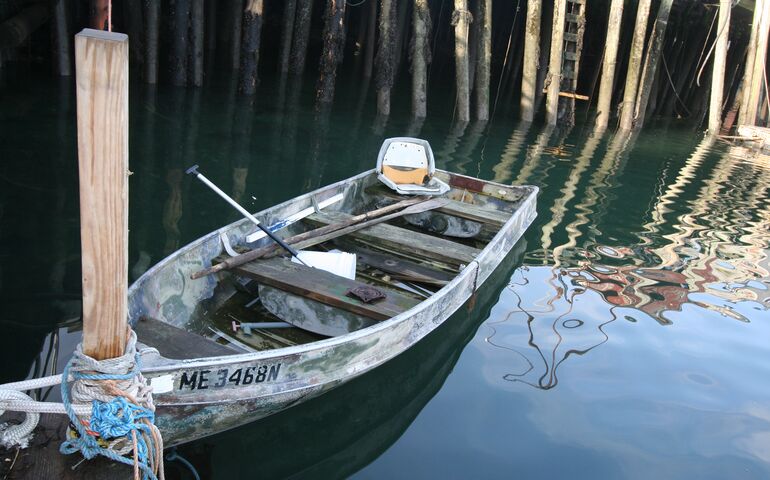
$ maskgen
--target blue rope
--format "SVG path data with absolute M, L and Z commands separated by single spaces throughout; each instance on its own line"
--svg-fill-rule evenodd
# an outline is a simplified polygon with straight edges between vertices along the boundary
M 143 480 L 158 480 L 149 463 L 150 454 L 154 457 L 155 449 L 154 442 L 146 442 L 142 432 L 151 437 L 151 428 L 141 419 L 147 419 L 150 423 L 154 423 L 154 412 L 142 406 L 133 404 L 123 397 L 117 397 L 109 402 L 93 401 L 89 428 L 103 439 L 112 439 L 125 437 L 133 443 L 132 432 L 136 432 L 137 441 L 136 450 L 139 466 L 143 473 Z M 89 459 L 101 455 L 118 462 L 133 466 L 133 460 L 120 455 L 116 452 L 100 445 L 96 437 L 90 434 L 77 417 L 70 401 L 68 381 L 72 360 L 64 367 L 61 388 L 62 399 L 70 421 L 78 433 L 78 437 L 65 440 L 60 447 L 60 453 L 67 455 L 80 451 L 84 458 Z M 76 372 L 71 374 L 74 380 L 129 380 L 140 372 L 140 359 L 138 353 L 135 357 L 135 368 L 127 374 L 88 374 Z

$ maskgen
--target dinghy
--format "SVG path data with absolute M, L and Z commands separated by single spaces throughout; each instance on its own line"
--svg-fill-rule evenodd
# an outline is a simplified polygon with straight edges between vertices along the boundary
M 129 289 L 129 322 L 138 336 L 143 373 L 153 388 L 157 424 L 168 446 L 187 442 L 262 418 L 323 393 L 395 357 L 435 329 L 475 293 L 506 256 L 535 218 L 536 187 L 504 185 L 436 169 L 428 141 L 409 138 L 386 139 L 375 168 L 254 214 L 258 221 L 305 257 L 307 265 L 281 256 L 282 251 L 248 219 L 232 223 L 187 245 L 144 273 Z M 355 265 L 342 253 L 329 258 L 344 258 L 343 275 L 332 273 L 338 267 L 315 265 L 322 255 L 303 252 L 341 252 L 355 256 Z

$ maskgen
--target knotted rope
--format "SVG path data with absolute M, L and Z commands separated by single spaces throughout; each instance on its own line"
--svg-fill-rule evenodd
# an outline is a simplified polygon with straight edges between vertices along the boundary
M 71 388 L 65 380 L 61 384 L 61 394 L 66 412 L 71 422 L 68 438 L 60 447 L 60 453 L 69 454 L 79 451 L 88 460 L 100 454 L 112 460 L 134 466 L 135 480 L 140 478 L 155 480 L 164 478 L 163 467 L 163 442 L 159 431 L 154 424 L 155 407 L 152 400 L 151 389 L 140 372 L 140 360 L 136 350 L 136 335 L 132 330 L 124 355 L 120 357 L 98 361 L 82 352 L 82 344 L 78 345 L 63 373 L 63 378 L 73 378 Z M 89 405 L 91 409 L 84 412 L 83 407 Z M 131 452 L 132 458 L 124 457 Z

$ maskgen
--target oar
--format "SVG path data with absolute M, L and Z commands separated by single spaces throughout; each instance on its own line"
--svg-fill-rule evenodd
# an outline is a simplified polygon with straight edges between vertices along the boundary
M 206 185 L 258 227 L 277 244 L 288 252 L 305 266 L 310 266 L 300 259 L 297 251 L 291 247 L 265 227 L 249 212 L 202 174 L 198 171 L 199 165 L 193 165 L 186 170 L 186 173 L 194 176 L 199 180 Z
M 404 215 L 419 213 L 441 207 L 448 203 L 448 199 L 435 199 L 424 201 L 420 199 L 409 199 L 398 203 L 356 216 L 345 221 L 318 228 L 286 239 L 287 243 L 293 244 L 301 248 L 307 248 L 369 226 L 389 220 Z M 213 273 L 239 266 L 275 252 L 275 248 L 272 244 L 225 260 L 209 268 L 191 274 L 191 279 L 197 279 Z M 391 214 L 372 219 L 374 217 L 403 206 L 405 204 L 412 205 L 404 209 Z M 355 221 L 359 222 L 351 225 Z

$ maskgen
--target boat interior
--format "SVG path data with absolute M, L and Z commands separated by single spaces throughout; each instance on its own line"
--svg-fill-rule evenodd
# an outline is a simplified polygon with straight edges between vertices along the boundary
M 388 167 L 388 145 L 398 141 L 407 143 L 419 140 L 399 138 L 383 145 L 376 170 L 341 183 L 335 188 L 320 189 L 293 205 L 291 201 L 257 215 L 275 233 L 298 250 L 306 266 L 287 254 L 251 224 L 242 223 L 243 240 L 234 234 L 222 252 L 210 262 L 213 266 L 237 259 L 237 255 L 256 249 L 263 254 L 258 258 L 222 269 L 218 273 L 193 272 L 193 276 L 216 278 L 216 285 L 210 297 L 196 305 L 193 314 L 181 325 L 143 315 L 134 324 L 140 343 L 157 349 L 162 356 L 170 359 L 197 358 L 269 350 L 313 342 L 332 336 L 343 335 L 396 316 L 423 301 L 448 284 L 465 266 L 470 264 L 510 218 L 532 187 L 505 186 L 436 170 L 428 143 L 421 140 L 428 153 L 413 166 L 418 172 L 410 172 L 409 162 L 400 157 Z M 398 193 L 392 184 L 410 192 L 409 196 Z M 379 178 L 390 173 L 388 181 Z

